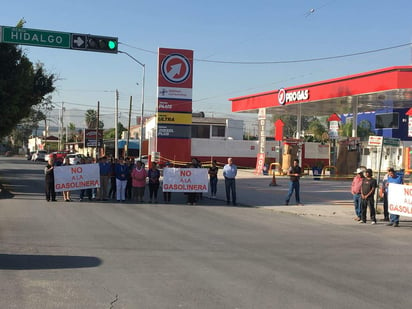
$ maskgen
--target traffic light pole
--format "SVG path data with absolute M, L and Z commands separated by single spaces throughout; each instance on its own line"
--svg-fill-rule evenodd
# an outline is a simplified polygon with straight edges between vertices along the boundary
M 138 60 L 128 53 L 120 50 L 118 52 L 126 55 L 142 67 L 142 90 L 141 109 L 140 129 L 139 148 L 139 156 L 141 160 L 142 158 L 142 150 L 143 130 L 143 125 L 144 105 L 144 99 L 145 79 L 145 64 L 144 64 Z M 130 134 L 130 132 L 127 133 Z

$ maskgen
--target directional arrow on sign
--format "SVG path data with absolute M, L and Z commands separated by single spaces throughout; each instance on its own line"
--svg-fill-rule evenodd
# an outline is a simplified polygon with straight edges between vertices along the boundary
M 171 70 L 167 72 L 167 73 L 170 78 L 174 78 L 176 76 L 180 75 L 182 64 L 176 64 L 171 66 Z
M 85 49 L 86 47 L 86 43 L 85 45 L 86 40 L 86 36 L 85 35 L 77 34 L 72 34 L 72 49 Z

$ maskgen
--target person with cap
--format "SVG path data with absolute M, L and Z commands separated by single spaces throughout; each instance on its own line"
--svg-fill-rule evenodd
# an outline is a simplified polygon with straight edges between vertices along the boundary
M 361 216 L 361 221 L 358 223 L 366 223 L 366 219 L 367 209 L 369 206 L 370 213 L 370 217 L 372 221 L 371 224 L 376 224 L 375 202 L 374 198 L 374 194 L 377 187 L 377 180 L 372 177 L 373 173 L 371 169 L 367 169 L 365 172 L 365 178 L 363 178 L 361 188 L 361 197 L 362 201 Z
M 388 191 L 389 185 L 390 183 L 399 184 L 403 184 L 403 181 L 401 176 L 397 175 L 394 169 L 393 168 L 389 168 L 388 171 L 388 177 L 386 181 L 385 188 L 384 188 L 386 196 L 388 196 Z M 390 226 L 397 227 L 399 226 L 399 215 L 393 214 L 391 213 L 389 217 L 390 218 L 390 222 L 386 225 Z
M 353 198 L 354 206 L 356 217 L 354 217 L 354 220 L 359 221 L 361 220 L 361 190 L 362 182 L 364 177 L 363 174 L 364 170 L 361 168 L 357 168 L 356 172 L 355 170 L 356 175 L 353 179 L 351 187 L 351 191 Z

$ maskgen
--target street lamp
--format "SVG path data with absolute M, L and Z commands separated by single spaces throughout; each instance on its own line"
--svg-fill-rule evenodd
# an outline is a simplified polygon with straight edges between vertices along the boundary
M 139 149 L 139 156 L 141 160 L 142 158 L 142 150 L 143 130 L 143 125 L 144 105 L 144 98 L 145 78 L 145 64 L 144 64 L 128 53 L 120 50 L 119 49 L 118 53 L 122 53 L 128 56 L 129 57 L 142 67 L 142 91 L 141 110 L 140 129 Z M 130 135 L 130 132 L 127 133 Z

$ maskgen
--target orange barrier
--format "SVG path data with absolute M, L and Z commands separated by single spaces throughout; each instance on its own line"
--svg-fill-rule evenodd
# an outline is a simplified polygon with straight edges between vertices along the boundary
M 274 169 L 273 174 L 273 176 L 276 172 L 279 176 L 283 175 L 283 171 L 281 167 L 280 163 L 271 163 L 269 167 L 268 173 L 270 174 Z
M 325 166 L 322 170 L 322 175 L 325 175 L 326 170 L 329 169 L 329 170 L 334 169 L 336 175 L 338 174 L 338 170 L 337 170 L 336 166 L 331 166 L 331 165 L 329 166 Z

